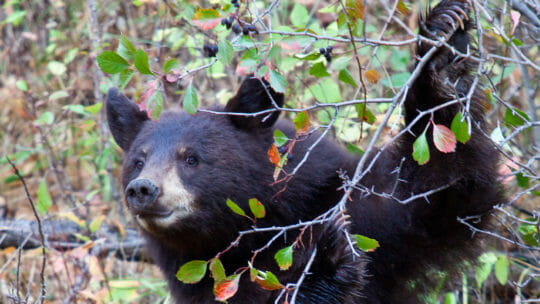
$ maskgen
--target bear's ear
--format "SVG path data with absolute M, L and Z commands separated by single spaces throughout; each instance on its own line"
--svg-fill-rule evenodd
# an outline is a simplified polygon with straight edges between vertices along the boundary
M 138 106 L 122 94 L 115 88 L 111 88 L 107 94 L 106 100 L 107 118 L 109 127 L 115 140 L 124 151 L 128 150 L 132 142 L 143 126 L 143 123 L 149 119 L 146 112 L 139 110 Z
M 225 112 L 248 113 L 255 113 L 274 108 L 274 101 L 280 108 L 283 104 L 284 100 L 283 94 L 274 91 L 265 80 L 258 79 L 253 77 L 250 77 L 243 82 L 235 96 L 229 100 L 225 108 Z M 279 115 L 279 111 L 276 111 L 248 117 L 235 115 L 230 116 L 231 121 L 239 128 L 246 130 L 253 130 L 261 128 L 269 128 L 275 123 Z

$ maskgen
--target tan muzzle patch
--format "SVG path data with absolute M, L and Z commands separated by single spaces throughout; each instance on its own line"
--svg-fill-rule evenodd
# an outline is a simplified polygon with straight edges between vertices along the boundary
M 194 197 L 183 185 L 175 167 L 170 167 L 165 173 L 159 176 L 143 171 L 139 177 L 140 178 L 147 178 L 155 182 L 159 187 L 159 193 L 155 203 L 167 208 L 171 211 L 171 214 L 165 217 L 142 218 L 138 216 L 136 218 L 137 221 L 145 230 L 150 231 L 152 225 L 162 228 L 166 228 L 182 218 L 187 216 L 194 211 L 193 200 L 194 202 Z

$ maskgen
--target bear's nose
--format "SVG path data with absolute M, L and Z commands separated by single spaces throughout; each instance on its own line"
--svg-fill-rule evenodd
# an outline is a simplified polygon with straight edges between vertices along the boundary
M 153 203 L 156 199 L 158 195 L 159 190 L 157 186 L 155 186 L 153 182 L 147 179 L 135 179 L 130 182 L 126 188 L 125 193 L 126 199 L 129 205 L 135 209 L 143 209 L 147 207 Z

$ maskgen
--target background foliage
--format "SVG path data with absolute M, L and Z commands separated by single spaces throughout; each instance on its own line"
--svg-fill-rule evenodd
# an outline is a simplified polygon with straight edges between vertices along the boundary
M 126 228 L 134 225 L 124 209 L 119 184 L 121 151 L 112 140 L 104 120 L 103 95 L 110 86 L 120 87 L 155 118 L 165 109 L 181 108 L 191 113 L 212 104 L 224 103 L 231 97 L 245 75 L 251 73 L 267 78 L 274 89 L 285 93 L 287 111 L 283 116 L 294 119 L 298 130 L 318 129 L 339 140 L 353 153 L 363 153 L 376 130 L 383 128 L 378 143 L 388 142 L 397 133 L 402 122 L 402 111 L 396 107 L 387 124 L 381 124 L 390 105 L 410 77 L 416 40 L 418 13 L 428 6 L 426 2 L 392 1 L 236 1 L 157 1 L 145 0 L 123 1 L 5 1 L 0 10 L 0 147 L 0 219 L 34 220 L 72 220 L 82 230 L 72 238 L 45 242 L 45 253 L 40 248 L 21 250 L 22 246 L 4 245 L 10 227 L 0 225 L 0 302 L 39 301 L 43 282 L 46 286 L 46 303 L 79 302 L 145 303 L 165 301 L 166 287 L 159 272 L 150 264 L 117 251 L 95 249 L 110 240 L 99 233 L 106 227 L 121 239 L 128 238 Z M 500 167 L 501 181 L 509 195 L 509 201 L 497 208 L 492 215 L 499 226 L 491 231 L 474 231 L 488 236 L 489 247 L 478 262 L 452 290 L 442 289 L 425 298 L 430 303 L 499 303 L 539 301 L 538 207 L 539 203 L 539 70 L 540 9 L 537 2 L 475 1 L 480 32 L 472 34 L 478 49 L 477 62 L 484 61 L 477 75 L 487 98 L 487 115 L 494 128 L 488 134 L 503 155 Z M 422 164 L 428 156 L 420 141 L 415 159 Z M 466 140 L 463 125 L 451 128 L 458 141 Z M 29 244 L 40 235 L 24 235 L 18 244 Z M 23 178 L 30 193 L 25 193 Z M 30 199 L 38 210 L 32 211 Z M 8 158 L 18 170 L 18 177 Z

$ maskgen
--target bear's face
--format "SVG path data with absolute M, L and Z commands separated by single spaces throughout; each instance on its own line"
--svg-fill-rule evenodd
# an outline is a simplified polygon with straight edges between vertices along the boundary
M 252 117 L 224 115 L 200 112 L 195 115 L 179 112 L 166 112 L 156 121 L 149 120 L 145 112 L 140 111 L 137 106 L 112 88 L 107 97 L 107 108 L 109 125 L 114 138 L 126 153 L 123 168 L 123 176 L 122 180 L 127 206 L 143 229 L 154 234 L 166 230 L 180 230 L 184 227 L 194 227 L 216 212 L 223 212 L 227 208 L 225 202 L 227 198 L 240 201 L 247 200 L 254 193 L 260 193 L 262 185 L 270 186 L 271 180 L 265 180 L 271 177 L 272 167 L 266 156 L 266 152 L 272 141 L 271 128 L 278 116 L 278 112 L 271 112 Z M 236 96 L 231 99 L 223 111 L 239 113 L 253 113 L 272 108 L 275 101 L 280 107 L 283 102 L 283 96 L 270 91 L 272 99 L 258 79 L 249 79 L 244 82 Z M 250 178 L 257 175 L 258 179 Z

